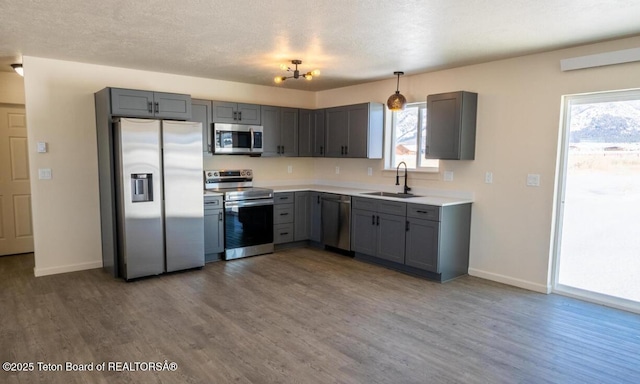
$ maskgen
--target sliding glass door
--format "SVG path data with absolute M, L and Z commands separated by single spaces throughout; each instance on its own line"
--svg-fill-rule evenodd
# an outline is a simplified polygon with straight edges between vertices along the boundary
M 563 136 L 559 178 L 554 273 L 554 291 L 640 312 L 640 90 L 571 96 L 565 97 Z

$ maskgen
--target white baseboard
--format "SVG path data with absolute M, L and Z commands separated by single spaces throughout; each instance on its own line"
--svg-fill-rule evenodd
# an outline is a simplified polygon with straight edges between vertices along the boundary
M 58 274 L 78 271 L 98 268 L 102 268 L 103 264 L 101 259 L 100 261 L 89 262 L 83 263 L 52 267 L 44 268 L 34 268 L 34 275 L 37 277 Z
M 547 294 L 551 293 L 552 290 L 550 285 L 545 285 L 536 283 L 490 272 L 485 271 L 472 268 L 469 268 L 468 273 L 472 276 L 479 277 L 485 279 L 494 281 L 505 284 L 510 285 L 529 290 L 541 293 Z

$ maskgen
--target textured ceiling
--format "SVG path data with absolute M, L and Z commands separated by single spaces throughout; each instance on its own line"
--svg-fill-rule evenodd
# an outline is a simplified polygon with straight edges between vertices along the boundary
M 302 60 L 301 71 L 319 69 L 322 75 L 312 81 L 287 79 L 280 87 L 308 90 L 323 90 L 393 77 L 394 70 L 412 74 L 622 37 L 640 34 L 640 0 L 537 0 L 402 0 L 392 1 L 370 0 L 261 1 L 253 0 L 164 0 L 160 1 L 142 0 L 74 0 L 52 1 L 0 0 L 0 70 L 10 71 L 9 63 L 18 62 L 25 55 L 274 86 L 273 77 L 285 74 L 278 66 L 294 59 Z

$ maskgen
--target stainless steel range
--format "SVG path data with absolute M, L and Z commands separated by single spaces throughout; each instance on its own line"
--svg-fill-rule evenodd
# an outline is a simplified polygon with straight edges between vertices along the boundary
M 253 170 L 247 169 L 243 170 L 204 170 L 205 180 L 205 190 L 223 193 L 224 207 L 225 239 L 225 260 L 229 260 L 244 257 L 272 253 L 274 248 L 273 241 L 273 190 L 264 188 L 253 187 Z

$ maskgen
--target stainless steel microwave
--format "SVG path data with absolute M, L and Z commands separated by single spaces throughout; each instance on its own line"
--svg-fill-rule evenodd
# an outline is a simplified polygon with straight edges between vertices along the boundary
M 212 131 L 213 133 L 213 154 L 237 154 L 260 155 L 263 151 L 263 126 L 231 124 L 219 123 L 214 123 Z

